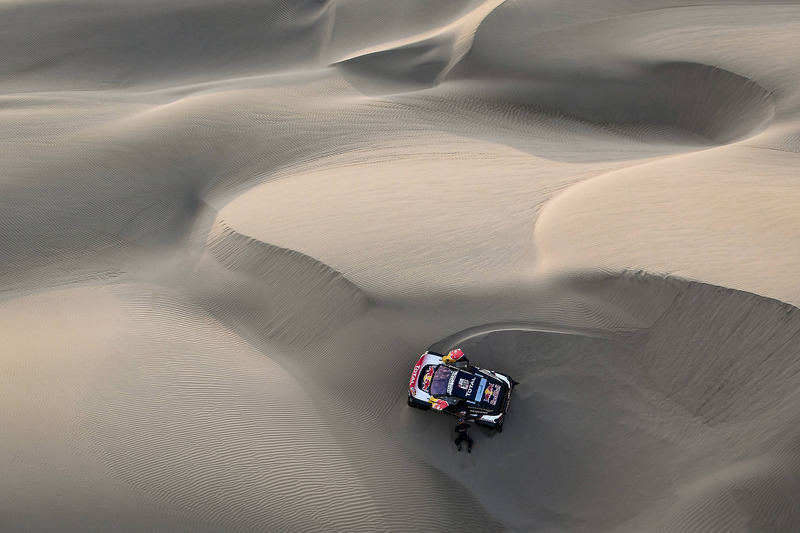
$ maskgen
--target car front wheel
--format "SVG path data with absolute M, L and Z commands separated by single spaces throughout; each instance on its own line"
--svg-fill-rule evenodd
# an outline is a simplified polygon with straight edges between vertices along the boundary
M 409 394 L 407 402 L 409 406 L 423 410 L 427 410 L 431 408 L 430 404 L 426 403 L 422 403 L 416 400 L 411 396 Z

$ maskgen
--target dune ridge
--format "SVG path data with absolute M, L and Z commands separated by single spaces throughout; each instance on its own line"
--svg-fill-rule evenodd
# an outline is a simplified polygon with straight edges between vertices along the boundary
M 263 243 L 239 234 L 219 220 L 208 235 L 208 252 L 214 256 L 221 265 L 239 277 L 255 278 L 256 283 L 247 283 L 247 294 L 222 295 L 214 292 L 205 296 L 207 305 L 219 314 L 234 317 L 239 321 L 243 319 L 257 329 L 264 331 L 264 335 L 281 339 L 288 343 L 303 346 L 351 321 L 359 314 L 367 311 L 370 304 L 367 295 L 339 272 L 300 253 Z M 229 282 L 232 288 L 236 288 L 237 282 L 235 278 Z M 249 307 L 251 312 L 244 311 Z
M 468 52 L 471 47 L 474 34 L 484 18 L 506 0 L 484 0 L 469 11 L 450 23 L 420 34 L 356 51 L 334 62 L 356 86 L 370 94 L 389 92 L 401 92 L 420 87 L 429 87 L 438 85 Z

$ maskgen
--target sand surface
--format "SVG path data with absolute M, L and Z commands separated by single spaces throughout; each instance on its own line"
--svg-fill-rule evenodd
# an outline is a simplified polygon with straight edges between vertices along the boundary
M 138 0 L 0 0 L 0 532 L 466 531 L 609 532 L 800 532 L 800 6 L 794 2 L 577 0 Z M 407 379 L 419 353 L 458 346 L 478 365 L 506 372 L 519 381 L 502 434 L 473 427 L 474 453 L 455 452 L 453 418 L 406 407 Z

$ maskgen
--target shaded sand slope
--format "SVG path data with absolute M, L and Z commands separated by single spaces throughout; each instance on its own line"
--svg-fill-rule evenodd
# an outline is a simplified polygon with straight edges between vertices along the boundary
M 800 96 L 797 84 L 800 10 L 795 4 L 596 1 L 269 1 L 0 2 L 0 326 L 0 389 L 7 393 L 0 408 L 0 527 L 15 531 L 449 531 L 792 531 L 800 529 L 798 430 L 797 190 Z M 442 352 L 460 344 L 476 364 L 505 371 L 520 381 L 502 435 L 473 427 L 474 453 L 455 454 L 451 418 L 406 408 L 405 387 L 414 357 L 430 346 Z
M 516 528 L 524 530 L 717 531 L 745 530 L 758 524 L 781 531 L 793 530 L 798 521 L 796 448 L 797 436 L 797 362 L 795 343 L 798 333 L 797 309 L 767 298 L 692 283 L 681 290 L 671 307 L 645 333 L 617 341 L 550 333 L 496 332 L 461 344 L 491 365 L 505 368 L 522 382 L 508 429 L 501 435 L 478 441 L 498 453 L 491 466 L 464 471 L 459 458 L 444 454 L 445 469 L 484 495 L 481 499 Z M 498 491 L 492 481 L 499 478 L 511 487 L 528 486 L 530 491 Z M 512 425 L 518 413 L 527 423 Z M 431 449 L 418 448 L 420 453 L 433 456 Z

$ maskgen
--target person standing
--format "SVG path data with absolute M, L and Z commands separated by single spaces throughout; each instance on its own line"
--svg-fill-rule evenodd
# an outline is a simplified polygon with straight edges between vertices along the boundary
M 469 424 L 465 423 L 463 418 L 459 418 L 455 430 L 458 434 L 457 438 L 455 439 L 455 443 L 459 452 L 461 449 L 461 442 L 466 440 L 468 448 L 468 453 L 470 453 L 473 445 L 473 440 L 469 437 L 468 432 L 468 428 L 471 427 Z

